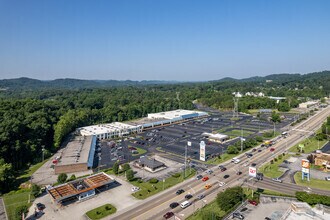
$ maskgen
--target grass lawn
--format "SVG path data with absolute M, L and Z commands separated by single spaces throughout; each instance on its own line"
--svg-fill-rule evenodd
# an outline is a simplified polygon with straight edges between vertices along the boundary
M 89 211 L 86 214 L 90 219 L 95 220 L 103 218 L 116 212 L 116 208 L 110 204 L 106 204 L 104 205 Z
M 133 154 L 131 155 L 136 156 L 144 154 L 148 151 L 146 150 L 138 147 L 134 147 L 137 149 L 138 153 L 137 154 Z
M 206 161 L 206 164 L 212 164 L 216 165 L 224 162 L 230 160 L 236 156 L 238 155 L 236 154 L 229 154 L 225 153 L 223 154 L 222 154 L 220 159 L 217 157 L 210 159 Z
M 294 152 L 300 152 L 300 147 L 298 151 L 298 148 L 299 144 L 304 144 L 304 149 L 303 147 L 304 153 L 310 153 L 314 151 L 320 149 L 318 148 L 322 148 L 323 145 L 326 144 L 327 140 L 323 140 L 318 142 L 313 136 L 312 138 L 308 138 L 304 140 L 298 144 L 290 148 L 289 151 Z
M 210 213 L 211 212 L 215 214 L 219 217 L 222 217 L 226 215 L 226 212 L 220 209 L 216 201 L 215 199 L 214 201 L 210 203 L 204 207 L 203 208 L 199 207 L 196 207 L 196 209 L 198 208 L 202 208 L 200 209 L 192 215 L 187 218 L 187 220 L 198 220 L 205 219 L 204 216 L 206 213 Z M 216 219 L 218 218 L 213 218 Z
M 165 189 L 169 188 L 183 181 L 184 180 L 182 172 L 178 177 L 174 177 L 172 176 L 166 179 L 165 178 L 165 182 L 161 181 L 155 184 L 152 184 L 148 182 L 144 182 L 140 183 L 136 180 L 132 181 L 131 183 L 136 186 L 140 187 L 139 191 L 132 194 L 135 197 L 139 199 L 144 199 L 157 193 L 163 190 L 163 185 Z M 191 173 L 189 173 L 189 169 L 187 169 L 187 176 L 185 179 L 191 178 L 191 177 L 195 176 L 196 172 L 194 169 L 191 169 Z
M 299 185 L 314 188 L 328 190 L 330 189 L 330 181 L 323 180 L 317 179 L 315 179 L 311 178 L 310 181 L 304 180 L 302 180 L 301 176 L 302 176 L 301 172 L 297 172 L 294 177 L 295 180 L 297 185 Z
M 294 197 L 296 196 L 289 195 L 274 191 L 265 189 L 261 192 L 262 194 L 271 195 L 279 196 L 290 197 Z
M 161 148 L 163 147 L 156 147 L 156 150 L 162 152 L 166 152 Z
M 29 204 L 29 196 L 31 191 L 29 189 L 25 189 L 23 190 L 13 191 L 2 196 L 5 204 L 5 206 L 8 216 L 9 220 L 11 220 L 15 219 L 15 211 L 17 207 L 24 205 L 25 205 L 29 207 L 33 204 L 30 202 Z M 30 199 L 33 200 L 34 198 L 32 194 Z
M 269 163 L 266 164 L 258 169 L 261 172 L 267 177 L 271 178 L 275 178 L 280 176 L 284 173 L 281 171 L 279 171 L 279 167 L 278 167 L 284 160 L 288 159 L 291 155 L 286 154 L 285 156 L 282 156 L 282 159 L 278 159 L 275 163 L 275 160 L 273 164 Z

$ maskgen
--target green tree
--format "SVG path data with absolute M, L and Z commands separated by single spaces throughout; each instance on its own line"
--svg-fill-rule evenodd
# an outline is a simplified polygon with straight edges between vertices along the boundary
M 72 181 L 77 179 L 76 178 L 75 174 L 72 174 L 68 180 L 68 181 Z
M 112 168 L 114 173 L 117 174 L 119 173 L 119 166 L 118 162 L 115 162 Z
M 235 146 L 231 145 L 229 147 L 228 145 L 227 152 L 229 154 L 237 154 L 239 151 Z
M 224 192 L 220 192 L 217 196 L 216 201 L 217 199 L 217 203 L 222 210 L 227 211 L 229 210 L 237 204 L 244 199 L 244 197 L 243 188 L 238 186 L 237 187 L 229 188 L 227 188 Z
M 128 181 L 132 181 L 134 178 L 134 171 L 130 169 L 126 171 L 126 177 Z
M 280 122 L 281 122 L 280 115 L 274 111 L 273 111 L 271 115 L 271 121 L 275 123 Z
M 65 183 L 67 179 L 67 174 L 63 173 L 62 173 L 58 175 L 57 182 L 60 183 Z
M 11 164 L 5 163 L 3 159 L 0 159 L 0 192 L 4 193 L 5 192 L 9 190 L 14 180 L 14 172 Z
M 39 196 L 40 194 L 40 190 L 41 190 L 40 186 L 39 186 L 36 184 L 32 184 L 31 189 L 31 194 L 35 197 Z
M 130 169 L 130 165 L 126 163 L 122 165 L 122 171 L 124 172 Z

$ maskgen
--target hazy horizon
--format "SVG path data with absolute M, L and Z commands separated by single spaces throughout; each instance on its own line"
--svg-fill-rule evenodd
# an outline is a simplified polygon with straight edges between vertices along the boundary
M 25 77 L 42 80 L 51 80 L 63 78 L 94 80 L 131 80 L 135 81 L 148 80 L 183 81 L 187 82 L 217 80 L 227 77 L 238 79 L 284 73 L 298 73 L 303 74 L 330 69 L 330 63 L 328 57 L 330 33 L 329 19 L 330 2 L 321 0 L 316 2 L 304 0 L 282 1 L 190 1 L 186 0 L 178 1 L 173 0 L 161 1 L 144 0 L 136 1 L 102 1 L 66 0 L 50 1 L 37 0 L 27 1 L 4 0 L 0 2 L 0 79 L 8 79 Z

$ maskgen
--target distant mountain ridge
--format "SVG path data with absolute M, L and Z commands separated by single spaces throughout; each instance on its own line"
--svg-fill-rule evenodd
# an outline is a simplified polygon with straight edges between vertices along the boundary
M 10 79 L 6 79 L 0 80 L 0 89 L 6 89 L 11 91 L 24 90 L 32 90 L 52 88 L 57 89 L 63 88 L 70 89 L 98 88 L 103 88 L 125 86 L 134 86 L 157 85 L 173 84 L 188 83 L 204 83 L 208 82 L 215 83 L 222 83 L 231 82 L 238 83 L 251 82 L 255 82 L 266 83 L 266 81 L 277 84 L 284 84 L 296 82 L 298 83 L 307 82 L 320 82 L 327 87 L 330 82 L 330 71 L 320 71 L 322 72 L 317 72 L 305 74 L 297 74 L 299 73 L 291 74 L 286 73 L 278 74 L 273 74 L 265 76 L 255 76 L 247 78 L 241 79 L 235 79 L 230 77 L 226 77 L 218 80 L 199 82 L 168 81 L 148 80 L 137 81 L 127 80 L 88 80 L 68 78 L 51 80 L 43 80 L 33 79 L 25 77 Z

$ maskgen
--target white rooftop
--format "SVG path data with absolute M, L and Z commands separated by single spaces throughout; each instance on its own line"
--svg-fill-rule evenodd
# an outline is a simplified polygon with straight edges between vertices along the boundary
M 203 135 L 204 136 L 208 136 L 209 138 L 216 139 L 223 139 L 228 138 L 228 135 L 226 135 L 218 133 L 215 134 L 209 133 L 204 132 Z
M 117 131 L 128 129 L 140 127 L 138 126 L 130 125 L 125 123 L 117 122 L 113 122 L 115 123 L 103 124 L 95 125 L 79 128 L 81 134 L 84 135 L 96 135 L 100 134 L 109 133 Z
M 180 117 L 184 115 L 187 115 L 197 113 L 200 115 L 204 115 L 207 113 L 203 112 L 190 110 L 177 109 L 179 110 L 168 111 L 164 112 L 154 113 L 148 114 L 148 118 L 151 119 L 163 118 L 166 119 L 172 119 Z

